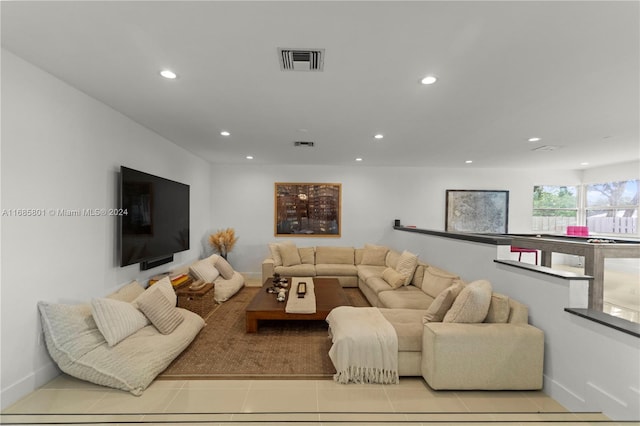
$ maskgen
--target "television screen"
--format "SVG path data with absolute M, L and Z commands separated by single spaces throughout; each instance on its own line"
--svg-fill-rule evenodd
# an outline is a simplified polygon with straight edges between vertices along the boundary
M 125 167 L 121 165 L 120 180 L 120 208 L 124 211 L 120 218 L 120 266 L 125 266 L 137 263 L 152 261 L 171 256 L 175 253 L 189 249 L 189 185 L 184 184 Z

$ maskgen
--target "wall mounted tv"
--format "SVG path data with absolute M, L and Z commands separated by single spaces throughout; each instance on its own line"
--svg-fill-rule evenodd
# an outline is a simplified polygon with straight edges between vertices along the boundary
M 122 166 L 120 172 L 120 207 L 125 214 L 119 216 L 119 251 L 120 267 L 141 262 L 141 269 L 145 270 L 172 261 L 174 253 L 189 250 L 189 222 L 190 186 L 184 184 Z

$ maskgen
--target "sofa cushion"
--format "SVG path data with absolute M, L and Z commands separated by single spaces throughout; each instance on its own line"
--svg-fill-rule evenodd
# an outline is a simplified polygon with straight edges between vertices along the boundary
M 489 323 L 507 323 L 509 318 L 510 308 L 509 297 L 505 295 L 497 293 L 492 293 L 491 301 L 487 315 L 484 322 Z
M 142 312 L 161 333 L 166 335 L 172 333 L 184 319 L 181 313 L 176 307 L 171 305 L 170 301 L 162 294 L 161 290 L 156 288 L 149 292 L 145 292 L 144 296 L 137 299 L 139 308 Z
M 213 282 L 219 275 L 220 273 L 216 268 L 214 264 L 216 259 L 220 256 L 216 255 L 213 255 L 209 257 L 198 261 L 193 263 L 190 267 L 190 272 L 194 277 L 207 283 Z
M 41 317 L 42 326 L 48 350 L 54 360 L 60 365 L 64 366 L 73 362 L 78 358 L 102 345 L 106 346 L 106 341 L 96 324 L 91 311 L 91 305 L 87 303 L 76 305 L 58 304 L 43 302 L 37 302 Z
M 423 263 L 419 261 L 418 261 L 413 277 L 411 281 L 411 284 L 419 288 L 421 288 L 424 276 L 424 270 L 426 266 L 427 265 Z
M 383 266 L 359 265 L 357 267 L 357 274 L 360 280 L 366 282 L 369 278 L 374 276 L 377 277 L 382 277 L 384 270 L 387 268 Z
M 304 248 L 299 248 L 298 250 L 302 264 L 315 264 L 315 251 L 314 247 L 302 247 Z
M 355 264 L 354 248 L 350 247 L 338 247 L 318 246 L 316 249 L 316 264 Z
M 405 276 L 404 285 L 408 285 L 411 281 L 417 265 L 417 256 L 410 252 L 405 250 L 402 253 L 396 265 L 395 270 L 401 274 Z
M 441 322 L 446 314 L 449 310 L 458 295 L 463 288 L 462 283 L 458 281 L 443 291 L 437 296 L 429 307 L 424 317 L 423 322 Z
M 385 266 L 386 256 L 389 250 L 386 246 L 382 246 L 370 244 L 365 244 L 361 262 L 361 264 L 366 265 L 381 266 Z
M 147 319 L 144 314 L 130 303 L 108 298 L 96 298 L 91 301 L 91 313 L 96 324 L 109 346 L 114 346 L 127 337 L 149 324 Z
M 456 275 L 429 265 L 424 270 L 424 275 L 421 287 L 423 291 L 435 299 L 441 292 L 453 284 L 454 280 L 460 278 Z
M 400 273 L 392 268 L 387 267 L 383 272 L 382 278 L 393 288 L 395 289 L 399 287 L 404 286 L 406 279 L 406 275 Z
M 232 266 L 228 262 L 228 261 L 219 255 L 215 262 L 215 267 L 220 273 L 224 279 L 231 279 L 234 273 Z M 212 281 L 206 281 L 209 282 L 214 282 Z
M 466 323 L 478 323 L 483 322 L 487 314 L 491 302 L 492 292 L 492 287 L 489 281 L 483 280 L 479 280 L 471 283 L 464 287 L 460 293 L 456 298 L 451 308 L 444 317 L 443 322 Z
M 357 276 L 357 269 L 355 265 L 343 264 L 316 264 L 315 267 L 317 276 Z
M 243 287 L 245 283 L 243 275 L 236 271 L 234 271 L 233 275 L 230 279 L 226 279 L 222 276 L 218 277 L 214 283 L 214 298 L 216 302 L 221 303 L 226 301 L 234 295 Z
M 386 266 L 396 269 L 397 264 L 400 257 L 400 253 L 394 250 L 389 250 L 386 260 Z
M 388 308 L 417 309 L 425 311 L 432 303 L 434 299 L 429 296 L 413 285 L 403 286 L 399 288 L 380 291 L 377 295 L 379 300 L 379 305 Z M 420 322 L 422 325 L 422 317 L 420 317 Z
M 291 277 L 294 276 L 316 276 L 316 267 L 313 265 L 305 264 L 296 265 L 287 267 L 283 266 L 278 266 L 274 268 L 274 272 L 286 277 L 287 276 Z
M 378 308 L 381 313 L 391 324 L 395 330 L 398 338 L 398 351 L 411 352 L 422 352 L 422 339 L 423 329 L 422 318 L 425 314 L 425 310 L 409 309 L 398 309 Z
M 282 265 L 286 267 L 289 266 L 298 265 L 302 263 L 297 247 L 293 245 L 281 245 L 279 248 L 282 261 Z
M 366 286 L 370 288 L 375 295 L 383 291 L 388 291 L 394 289 L 380 276 L 370 276 L 366 281 Z

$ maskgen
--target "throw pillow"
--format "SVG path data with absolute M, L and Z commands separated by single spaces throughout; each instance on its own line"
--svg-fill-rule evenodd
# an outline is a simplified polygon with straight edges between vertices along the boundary
M 177 296 L 169 278 L 170 277 L 165 277 L 151 286 L 150 286 L 139 296 L 134 300 L 130 303 L 137 309 L 139 308 L 138 304 L 138 300 L 143 297 L 145 293 L 157 288 L 161 291 L 164 296 L 171 302 L 173 306 L 177 306 Z
M 203 259 L 196 262 L 190 266 L 190 272 L 198 279 L 202 280 L 207 283 L 213 282 L 220 274 L 211 259 L 207 258 L 208 259 Z
M 491 301 L 487 315 L 484 322 L 489 323 L 507 323 L 508 321 L 510 310 L 509 300 L 508 296 L 502 294 L 496 293 L 492 293 Z
M 393 289 L 403 286 L 406 279 L 406 276 L 402 274 L 391 268 L 386 268 L 383 272 L 383 280 L 387 282 Z
M 283 241 L 285 242 L 273 243 L 269 243 L 268 245 L 272 259 L 274 260 L 274 266 L 283 266 L 282 259 L 280 252 L 280 248 L 281 246 L 286 244 L 291 245 L 295 245 L 295 243 L 288 241 Z
M 405 280 L 404 285 L 408 285 L 411 281 L 417 265 L 417 255 L 416 255 L 405 250 L 402 253 L 399 259 L 395 268 L 396 271 L 405 276 Z
M 142 312 L 161 333 L 166 335 L 171 333 L 183 322 L 184 318 L 182 314 L 177 310 L 163 294 L 160 289 L 156 289 L 147 292 L 138 300 L 138 304 Z
M 228 262 L 227 260 L 220 256 L 219 256 L 216 261 L 215 266 L 217 270 L 218 270 L 225 280 L 229 280 L 233 277 L 234 271 L 232 267 Z
M 441 292 L 434 300 L 427 310 L 423 319 L 423 323 L 432 322 L 442 322 L 444 317 L 451 307 L 453 303 L 463 287 L 462 282 L 457 282 Z
M 315 264 L 315 251 L 314 247 L 302 247 L 304 248 L 299 248 L 298 250 L 302 264 Z
M 274 266 L 282 266 L 282 260 L 279 252 L 279 248 L 277 243 L 269 243 L 268 246 L 271 258 L 272 258 L 274 262 Z
M 98 328 L 103 335 L 109 346 L 113 346 L 132 334 L 144 327 L 148 324 L 147 318 L 135 307 L 130 303 L 113 299 L 101 298 L 91 300 L 91 309 L 94 320 Z
M 173 306 L 177 306 L 177 296 L 169 278 L 167 277 L 162 279 L 153 285 L 154 288 L 158 288 L 163 294 L 170 302 Z M 148 291 L 152 288 L 150 287 L 144 291 Z
M 365 244 L 361 264 L 364 265 L 382 266 L 386 266 L 386 257 L 389 250 L 387 247 L 370 244 Z
M 487 315 L 487 313 L 491 302 L 492 288 L 491 284 L 485 280 L 479 280 L 471 283 L 464 287 L 460 293 L 456 298 L 451 308 L 444 317 L 443 322 L 464 323 L 482 323 Z
M 282 259 L 282 265 L 286 267 L 291 266 L 297 265 L 301 264 L 301 259 L 297 247 L 294 245 L 280 245 L 280 252 Z

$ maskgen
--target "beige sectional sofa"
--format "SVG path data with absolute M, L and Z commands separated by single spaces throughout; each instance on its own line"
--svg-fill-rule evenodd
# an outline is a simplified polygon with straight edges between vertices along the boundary
M 421 261 L 411 253 L 398 251 L 375 245 L 366 245 L 362 248 L 342 247 L 310 247 L 298 248 L 294 243 L 270 244 L 270 256 L 262 262 L 262 282 L 275 273 L 285 276 L 336 277 L 344 287 L 359 287 L 371 305 L 378 308 L 395 329 L 398 339 L 398 372 L 400 376 L 422 376 L 433 389 L 538 389 L 542 387 L 544 348 L 544 333 L 528 323 L 528 310 L 525 305 L 504 295 L 492 292 L 490 283 L 482 281 L 467 284 L 457 275 Z M 409 277 L 405 268 L 413 257 L 415 262 Z M 398 276 L 397 271 L 405 272 L 404 283 Z M 482 306 L 477 313 L 478 302 Z

